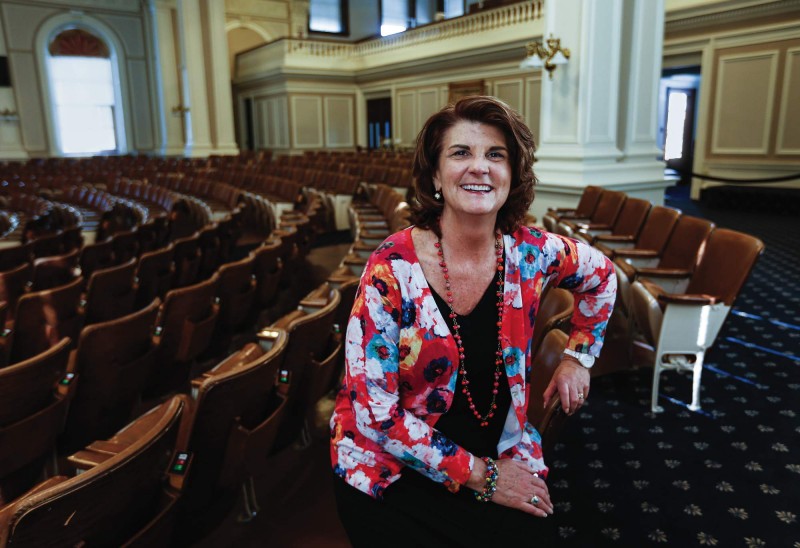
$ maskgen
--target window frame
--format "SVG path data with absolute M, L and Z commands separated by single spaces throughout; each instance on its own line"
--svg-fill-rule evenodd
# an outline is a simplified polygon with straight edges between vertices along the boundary
M 307 19 L 306 30 L 308 36 L 316 35 L 323 36 L 338 36 L 345 37 L 350 36 L 349 17 L 349 0 L 339 0 L 340 6 L 340 15 L 342 31 L 336 32 L 311 29 L 310 25 L 311 21 L 311 1 L 309 4 L 309 10 Z
M 80 16 L 70 13 L 54 15 L 44 22 L 37 31 L 35 41 L 35 55 L 41 87 L 43 111 L 47 132 L 46 138 L 49 155 L 55 157 L 85 157 L 85 153 L 72 154 L 63 152 L 57 123 L 56 106 L 53 99 L 54 94 L 49 65 L 49 45 L 56 36 L 65 30 L 79 29 L 94 35 L 103 41 L 109 50 L 114 88 L 114 125 L 116 140 L 116 149 L 111 153 L 123 155 L 133 151 L 133 136 L 132 132 L 133 124 L 129 94 L 127 87 L 127 74 L 124 59 L 124 48 L 113 30 L 101 21 L 85 14 Z

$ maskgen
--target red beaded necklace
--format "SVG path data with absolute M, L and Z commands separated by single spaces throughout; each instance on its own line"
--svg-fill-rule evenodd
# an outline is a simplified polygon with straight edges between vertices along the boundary
M 497 407 L 496 400 L 499 388 L 499 380 L 503 363 L 501 342 L 502 342 L 501 330 L 503 311 L 503 248 L 501 236 L 497 234 L 495 244 L 495 250 L 497 258 L 497 272 L 496 289 L 498 317 L 496 324 L 498 331 L 498 338 L 495 359 L 495 366 L 491 405 L 488 411 L 483 415 L 478 412 L 469 389 L 470 382 L 467 376 L 463 343 L 461 338 L 457 316 L 453 308 L 453 298 L 449 275 L 440 237 L 435 244 L 446 287 L 446 301 L 450 310 L 449 316 L 453 322 L 454 338 L 457 345 L 459 356 L 459 374 L 461 378 L 462 392 L 466 397 L 471 411 L 483 427 L 489 426 L 489 419 L 493 417 Z

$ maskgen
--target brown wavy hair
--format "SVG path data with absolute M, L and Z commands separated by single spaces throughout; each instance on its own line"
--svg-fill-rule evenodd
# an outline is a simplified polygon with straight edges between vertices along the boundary
M 509 154 L 509 160 L 512 176 L 509 194 L 506 201 L 498 212 L 496 226 L 504 233 L 511 233 L 519 228 L 534 198 L 534 187 L 536 180 L 533 170 L 535 144 L 532 133 L 518 113 L 498 98 L 487 96 L 469 96 L 447 105 L 427 120 L 417 137 L 413 166 L 415 199 L 411 205 L 411 222 L 418 227 L 431 230 L 441 238 L 439 221 L 444 204 L 433 197 L 435 191 L 433 179 L 437 171 L 445 133 L 458 122 L 463 121 L 483 123 L 497 128 L 504 134 Z

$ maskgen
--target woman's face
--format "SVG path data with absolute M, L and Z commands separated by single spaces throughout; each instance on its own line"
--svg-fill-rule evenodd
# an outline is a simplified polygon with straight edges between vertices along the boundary
M 444 213 L 460 215 L 495 216 L 507 199 L 510 189 L 512 174 L 509 158 L 509 153 L 503 133 L 496 127 L 482 123 L 462 120 L 458 122 L 445 132 L 437 168 L 433 180 L 435 188 L 443 194 Z

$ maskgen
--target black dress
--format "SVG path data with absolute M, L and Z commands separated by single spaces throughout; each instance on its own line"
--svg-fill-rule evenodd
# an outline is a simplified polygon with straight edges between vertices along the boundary
M 383 500 L 377 500 L 348 485 L 339 477 L 335 477 L 335 494 L 340 518 L 354 546 L 478 546 L 483 547 L 517 543 L 521 546 L 552 546 L 553 538 L 549 520 L 532 516 L 523 512 L 496 504 L 477 501 L 472 490 L 465 487 L 455 494 L 410 468 L 405 468 L 399 480 L 386 488 Z M 470 391 L 479 413 L 486 414 L 491 401 L 494 376 L 498 329 L 497 325 L 496 286 L 493 280 L 473 311 L 467 315 L 457 317 L 464 348 L 465 364 L 470 382 Z M 451 407 L 437 421 L 435 428 L 459 445 L 477 456 L 497 457 L 497 446 L 511 403 L 510 391 L 505 370 L 501 368 L 496 410 L 487 427 L 481 427 L 468 405 L 467 396 L 463 395 L 460 374 Z M 453 325 L 446 302 L 433 290 L 434 300 L 453 333 Z

